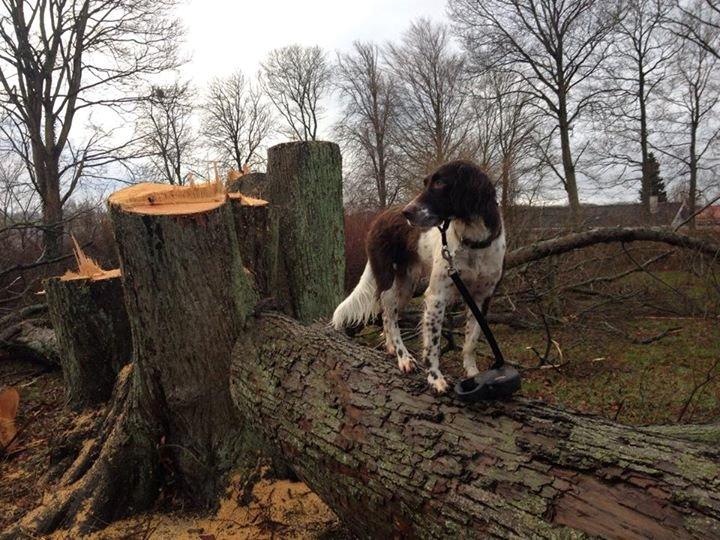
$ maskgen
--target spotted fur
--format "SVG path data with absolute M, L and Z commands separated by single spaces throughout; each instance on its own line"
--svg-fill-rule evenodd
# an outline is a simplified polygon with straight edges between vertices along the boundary
M 380 214 L 371 226 L 366 245 L 368 263 L 359 284 L 351 294 L 335 311 L 332 324 L 339 329 L 354 323 L 364 322 L 382 310 L 384 334 L 388 353 L 397 357 L 399 368 L 404 372 L 412 370 L 416 363 L 402 341 L 398 324 L 399 315 L 423 278 L 429 277 L 422 323 L 423 356 L 428 382 L 435 391 L 441 393 L 447 390 L 448 384 L 439 367 L 441 329 L 447 305 L 459 299 L 441 252 L 441 237 L 437 225 L 449 218 L 448 243 L 456 266 L 477 303 L 487 312 L 490 299 L 501 278 L 506 247 L 505 234 L 493 184 L 485 173 L 472 162 L 458 160 L 443 165 L 425 179 L 425 189 L 404 208 L 391 208 Z M 474 349 L 481 330 L 468 310 L 463 357 L 463 365 L 468 376 L 478 374 Z M 490 242 L 487 247 L 480 249 L 471 246 L 486 241 Z

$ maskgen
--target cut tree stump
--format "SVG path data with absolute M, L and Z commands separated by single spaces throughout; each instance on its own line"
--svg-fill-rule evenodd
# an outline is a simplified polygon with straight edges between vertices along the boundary
M 228 182 L 227 189 L 228 193 L 242 193 L 245 195 L 256 198 L 264 199 L 267 183 L 267 174 L 260 172 L 251 172 L 238 177 L 233 180 Z
M 232 215 L 222 184 L 215 183 L 182 188 L 165 185 L 140 184 L 111 195 L 109 205 L 122 270 L 125 304 L 133 339 L 133 363 L 121 372 L 101 432 L 87 443 L 75 462 L 39 506 L 3 534 L 3 538 L 44 535 L 59 528 L 70 528 L 69 537 L 76 537 L 117 519 L 150 507 L 162 489 L 168 498 L 182 498 L 188 507 L 203 508 L 213 507 L 226 485 L 226 477 L 231 469 L 254 468 L 257 451 L 230 399 L 228 384 L 230 354 L 234 343 L 254 305 L 256 296 L 242 266 Z
M 279 217 L 278 256 L 278 301 L 288 313 L 304 323 L 329 316 L 344 297 L 344 233 L 342 195 L 342 166 L 339 148 L 335 143 L 315 141 L 282 143 L 268 149 L 267 185 L 264 197 L 275 207 Z
M 241 256 L 244 267 L 249 270 L 252 275 L 256 288 L 261 298 L 273 296 L 276 292 L 277 281 L 276 277 L 277 261 L 278 226 L 277 215 L 272 206 L 266 201 L 249 197 L 238 193 L 231 193 L 229 197 L 229 203 L 232 209 Z
M 664 435 L 520 399 L 513 402 L 463 406 L 449 397 L 432 396 L 422 376 L 400 376 L 394 363 L 379 353 L 353 343 L 340 334 L 319 325 L 308 328 L 280 314 L 263 314 L 236 346 L 231 371 L 231 394 L 245 417 L 275 445 L 299 476 L 323 499 L 358 537 L 481 538 L 578 538 L 584 534 L 609 538 L 637 539 L 720 538 L 720 450 L 718 446 L 686 441 L 677 433 Z
M 109 399 L 118 373 L 123 366 L 132 360 L 132 344 L 129 322 L 126 314 L 120 275 L 119 271 L 110 271 L 92 278 L 78 277 L 67 279 L 62 277 L 50 278 L 44 283 L 50 315 L 60 351 L 60 359 L 69 405 L 75 409 L 98 404 Z

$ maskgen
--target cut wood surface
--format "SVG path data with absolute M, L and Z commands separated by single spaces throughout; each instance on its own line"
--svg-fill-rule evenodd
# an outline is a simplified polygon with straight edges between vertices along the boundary
M 430 393 L 422 376 L 400 376 L 394 363 L 381 354 L 348 341 L 345 337 L 322 326 L 305 327 L 280 314 L 263 314 L 234 350 L 231 371 L 231 394 L 249 421 L 270 439 L 297 473 L 323 499 L 355 534 L 362 538 L 418 537 L 433 538 L 576 538 L 584 535 L 629 539 L 720 538 L 720 450 L 718 446 L 686 441 L 678 435 L 652 432 L 526 400 L 465 406 L 448 396 L 437 397 Z
M 219 180 L 185 186 L 174 186 L 167 184 L 143 183 L 134 185 L 114 193 L 108 199 L 109 206 L 121 207 L 122 211 L 150 215 L 185 215 L 205 212 L 218 207 L 224 203 L 227 197 L 224 184 Z

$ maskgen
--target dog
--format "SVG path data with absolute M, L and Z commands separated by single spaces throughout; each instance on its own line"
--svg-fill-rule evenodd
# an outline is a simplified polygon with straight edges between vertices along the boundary
M 429 277 L 422 323 L 423 355 L 429 385 L 438 393 L 444 393 L 449 386 L 439 367 L 441 330 L 446 306 L 457 301 L 459 296 L 448 274 L 448 264 L 442 255 L 441 235 L 438 226 L 447 221 L 451 222 L 447 232 L 448 245 L 456 267 L 478 305 L 487 313 L 491 297 L 502 277 L 506 243 L 502 216 L 497 203 L 494 184 L 482 169 L 470 161 L 456 160 L 442 165 L 424 179 L 424 190 L 404 207 L 393 207 L 379 214 L 371 224 L 366 243 L 368 262 L 357 286 L 333 313 L 332 325 L 338 330 L 367 322 L 381 313 L 386 347 L 389 354 L 396 357 L 401 372 L 411 372 L 417 364 L 403 343 L 398 324 L 399 314 L 411 298 L 420 281 Z M 472 313 L 468 309 L 463 355 L 463 365 L 468 378 L 478 374 L 475 355 L 475 345 L 481 331 Z

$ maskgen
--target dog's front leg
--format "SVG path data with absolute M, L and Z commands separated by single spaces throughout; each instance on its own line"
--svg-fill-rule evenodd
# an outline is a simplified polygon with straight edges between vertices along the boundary
M 479 373 L 476 362 L 476 354 L 475 349 L 477 341 L 481 334 L 481 329 L 475 317 L 469 308 L 467 311 L 467 318 L 465 338 L 463 349 L 463 365 L 468 378 L 473 377 Z M 485 294 L 478 295 L 476 294 L 474 298 L 475 302 L 480 305 L 483 315 L 487 316 L 490 301 L 490 297 Z
M 448 292 L 452 284 L 449 278 L 445 275 L 433 275 L 426 294 L 425 309 L 423 320 L 423 358 L 428 368 L 428 383 L 437 393 L 444 393 L 449 386 L 439 368 L 440 341 L 445 309 L 448 298 Z

